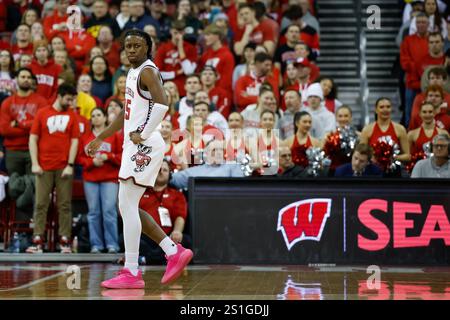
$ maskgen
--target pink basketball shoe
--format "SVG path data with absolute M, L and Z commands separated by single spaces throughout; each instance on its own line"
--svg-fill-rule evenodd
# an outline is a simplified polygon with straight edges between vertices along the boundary
M 102 287 L 112 289 L 141 289 L 145 287 L 145 283 L 143 279 L 141 269 L 135 277 L 127 268 L 123 268 L 118 274 L 117 276 L 111 279 L 103 281 L 101 284 Z
M 179 244 L 177 246 L 177 253 L 168 257 L 166 255 L 167 262 L 167 266 L 166 271 L 161 281 L 162 284 L 167 284 L 173 281 L 180 276 L 182 272 L 191 260 L 193 256 L 193 252 L 189 249 L 186 249 Z

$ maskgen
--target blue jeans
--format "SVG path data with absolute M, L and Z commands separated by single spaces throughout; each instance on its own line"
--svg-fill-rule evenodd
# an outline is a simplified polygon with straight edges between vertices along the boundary
M 88 218 L 90 237 L 91 248 L 96 248 L 100 250 L 107 248 L 113 248 L 119 251 L 118 240 L 118 220 L 117 205 L 116 207 L 119 184 L 111 182 L 102 182 L 98 183 L 85 181 L 84 184 L 85 195 L 89 209 Z
M 406 88 L 405 91 L 405 118 L 404 118 L 406 130 L 408 128 L 411 116 L 413 103 L 415 98 L 418 93 L 418 92 L 412 89 Z

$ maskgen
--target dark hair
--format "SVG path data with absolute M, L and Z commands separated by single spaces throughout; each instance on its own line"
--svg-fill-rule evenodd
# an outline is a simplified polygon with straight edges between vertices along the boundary
M 344 104 L 337 108 L 336 112 L 336 116 L 338 112 L 342 109 L 347 109 L 350 113 L 351 116 L 353 113 L 352 109 L 347 105 Z
M 442 28 L 442 22 L 443 18 L 442 18 L 440 13 L 439 10 L 439 6 L 437 2 L 437 0 L 434 0 L 436 8 L 436 10 L 434 13 L 434 26 L 438 28 L 439 32 L 443 31 Z M 425 11 L 425 4 L 426 0 L 424 2 L 424 13 Z M 442 38 L 443 40 L 443 37 Z
M 194 110 L 196 106 L 202 105 L 206 105 L 209 113 L 210 106 L 207 102 L 201 101 L 197 102 L 196 102 L 193 107 Z
M 310 113 L 309 113 L 306 111 L 299 111 L 294 114 L 293 125 L 294 123 L 294 133 L 296 134 L 298 130 L 298 127 L 296 123 L 300 120 L 301 120 L 301 118 L 305 116 L 309 116 L 311 117 Z
M 146 32 L 136 29 L 131 29 L 127 31 L 126 32 L 124 36 L 124 43 L 127 36 L 136 36 L 140 37 L 144 39 L 148 47 L 147 54 L 147 58 L 152 59 L 152 57 L 151 55 L 153 43 L 150 36 Z
M 73 95 L 73 96 L 77 95 L 77 91 L 75 87 L 71 85 L 63 83 L 58 88 L 58 92 L 57 90 L 58 95 L 62 96 L 62 97 L 66 95 Z
M 325 98 L 330 99 L 332 99 L 333 100 L 337 98 L 338 91 L 337 86 L 333 79 L 331 77 L 325 76 L 319 76 L 315 82 L 321 84 L 319 83 L 323 80 L 328 80 L 330 81 L 332 85 L 331 90 L 327 97 Z
M 13 78 L 15 75 L 15 67 L 14 58 L 11 52 L 7 49 L 1 49 L 0 52 L 5 51 L 8 53 L 10 60 L 8 68 L 8 71 L 11 78 Z
M 290 28 L 295 27 L 297 27 L 301 32 L 301 26 L 299 26 L 299 25 L 295 23 L 291 23 L 287 28 L 286 26 L 286 33 L 288 32 Z
M 18 29 L 18 28 L 22 26 L 26 26 L 30 32 L 31 30 L 31 26 L 28 25 L 24 23 L 20 23 L 16 28 L 17 31 Z
M 423 107 L 427 105 L 430 105 L 434 108 L 432 109 L 436 109 L 432 103 L 426 101 L 424 102 L 420 105 L 420 109 L 419 110 L 421 111 Z
M 303 11 L 300 5 L 292 5 L 290 6 L 289 6 L 284 15 L 287 18 L 292 21 L 298 20 L 299 19 L 303 17 Z
M 18 69 L 15 75 L 18 77 L 21 72 L 24 71 L 29 72 L 33 78 L 34 75 L 31 69 L 27 67 L 22 67 Z
M 253 11 L 255 11 L 255 8 L 253 7 L 254 6 L 248 3 L 241 3 L 238 8 L 238 11 L 242 10 L 240 9 L 248 8 L 252 10 Z
M 106 117 L 107 117 L 107 113 L 105 109 L 100 107 L 96 107 L 92 109 L 90 113 L 92 117 L 92 113 L 97 110 L 101 111 L 102 114 Z
M 430 80 L 430 77 L 432 73 L 437 76 L 441 76 L 444 80 L 446 80 L 448 76 L 446 70 L 441 67 L 433 67 L 428 71 L 428 75 L 427 76 L 428 80 Z
M 268 83 L 263 83 L 260 87 L 258 95 L 258 97 L 261 97 L 264 93 L 269 92 L 275 93 L 274 92 L 272 86 Z
M 123 109 L 123 104 L 119 99 L 116 98 L 112 99 L 111 99 L 106 107 L 106 112 L 109 107 L 109 104 L 112 102 L 114 102 L 119 105 L 120 108 Z
M 271 110 L 265 109 L 265 110 L 261 112 L 260 116 L 260 120 L 262 118 L 264 114 L 268 113 L 272 114 L 274 119 L 276 118 L 275 113 Z
M 369 162 L 372 157 L 373 151 L 373 150 L 371 146 L 367 144 L 359 143 L 355 148 L 353 152 L 353 153 L 357 152 L 361 154 L 362 155 L 367 155 Z
M 283 98 L 285 97 L 288 92 L 295 92 L 298 98 L 301 100 L 301 96 L 302 97 L 300 92 L 299 91 L 292 88 L 285 90 L 285 92 L 283 94 Z
M 259 20 L 263 17 L 265 16 L 266 12 L 266 7 L 264 3 L 259 1 L 257 1 L 253 3 L 253 7 L 255 12 L 255 16 L 257 20 Z
M 110 82 L 112 78 L 112 76 L 109 68 L 109 64 L 106 58 L 102 56 L 94 56 L 96 57 L 92 58 L 89 64 L 89 70 L 90 68 L 89 74 L 91 77 L 93 81 L 94 79 L 93 64 L 95 60 L 100 58 L 101 59 L 103 60 L 106 66 L 106 68 L 104 72 L 105 80 Z
M 201 79 L 200 75 L 196 74 L 189 74 L 191 75 L 187 75 L 185 80 L 185 84 L 186 83 L 188 79 L 193 78 L 197 78 L 201 84 Z
M 375 103 L 375 107 L 376 109 L 378 105 L 382 100 L 386 100 L 389 101 L 392 105 L 392 102 L 390 98 L 386 97 L 381 97 L 377 99 Z
M 255 63 L 258 62 L 263 62 L 268 60 L 272 61 L 272 59 L 270 55 L 264 52 L 258 52 L 255 56 Z
M 436 36 L 440 37 L 442 41 L 446 41 L 445 40 L 443 36 L 440 32 L 430 32 L 428 36 L 428 40 L 429 39 L 432 37 L 436 37 Z

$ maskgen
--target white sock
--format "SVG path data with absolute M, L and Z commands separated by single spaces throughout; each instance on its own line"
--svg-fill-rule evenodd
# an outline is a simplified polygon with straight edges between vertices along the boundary
M 125 266 L 123 267 L 127 268 L 135 277 L 138 273 L 138 261 L 139 253 L 125 253 Z
M 177 247 L 175 243 L 169 238 L 171 237 L 166 236 L 159 244 L 159 245 L 165 253 L 168 257 L 177 253 Z

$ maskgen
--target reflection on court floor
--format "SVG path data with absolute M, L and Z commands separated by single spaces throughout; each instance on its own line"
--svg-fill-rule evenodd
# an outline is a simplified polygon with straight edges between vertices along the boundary
M 346 266 L 313 267 L 303 266 L 236 266 L 228 265 L 200 266 L 194 265 L 189 267 L 179 279 L 169 286 L 159 284 L 164 271 L 164 266 L 148 266 L 143 268 L 146 289 L 118 290 L 101 289 L 100 282 L 114 275 L 121 267 L 109 264 L 79 264 L 79 289 L 69 289 L 74 273 L 66 273 L 69 264 L 35 263 L 1 263 L 0 268 L 0 299 L 127 299 L 140 300 L 144 299 L 157 300 L 199 300 L 226 300 L 230 299 L 239 300 L 314 300 L 401 299 L 443 299 L 450 300 L 450 267 L 429 268 L 413 267 L 409 268 L 389 267 L 382 267 L 379 281 L 376 287 L 372 286 L 365 266 L 356 267 Z

